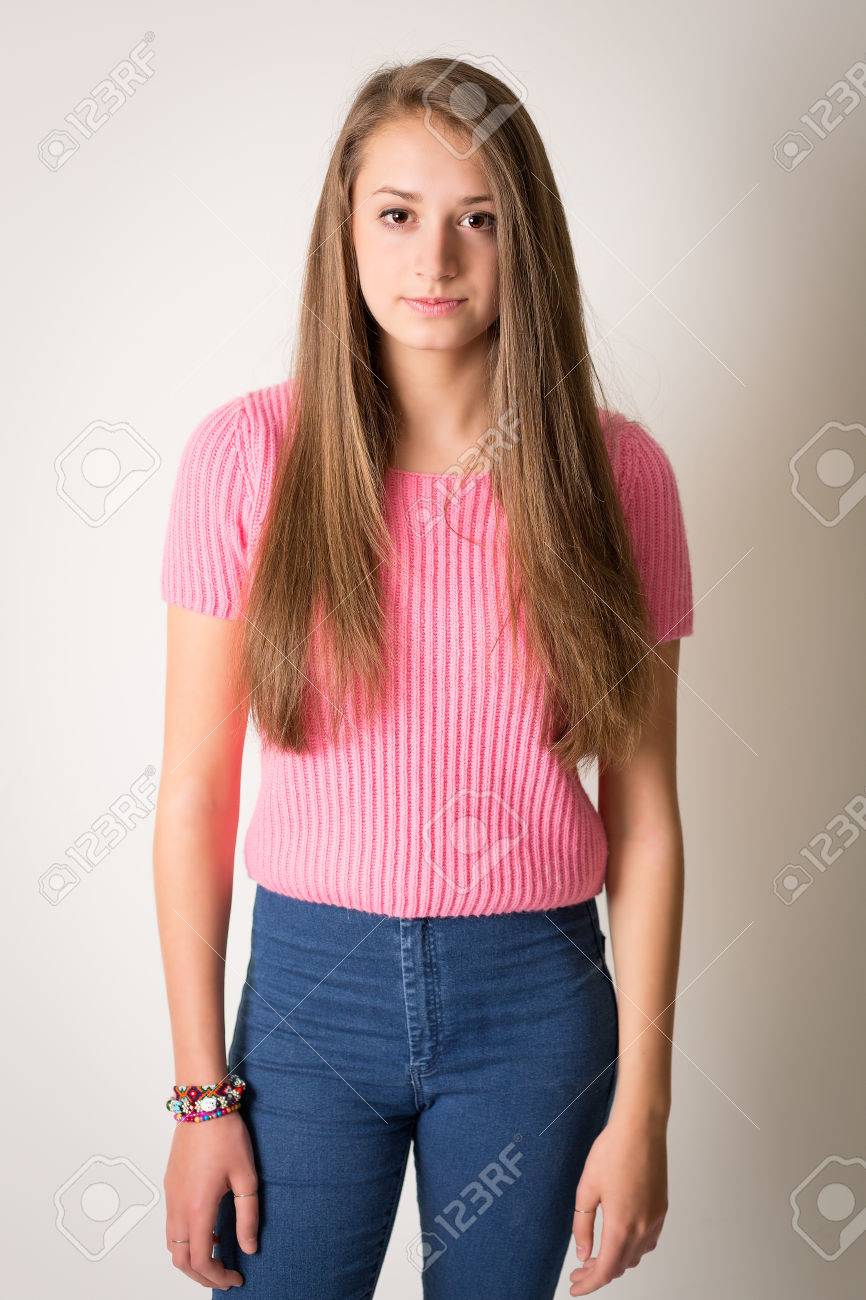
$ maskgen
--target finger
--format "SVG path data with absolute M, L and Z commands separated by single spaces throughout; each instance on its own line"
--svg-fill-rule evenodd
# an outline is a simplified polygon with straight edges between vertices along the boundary
M 191 1267 L 206 1280 L 206 1284 L 221 1289 L 243 1285 L 243 1277 L 237 1269 L 228 1269 L 218 1260 L 212 1258 L 213 1238 L 213 1226 L 216 1215 L 215 1211 L 193 1218 L 188 1233 L 191 1240 L 189 1249 Z
M 189 1239 L 187 1233 L 174 1226 L 170 1229 L 166 1225 L 166 1248 L 170 1253 L 176 1245 L 184 1244 L 189 1245 Z M 212 1235 L 214 1241 L 218 1241 L 219 1237 L 215 1229 L 213 1230 Z
M 626 1264 L 627 1269 L 636 1266 L 644 1255 L 654 1249 L 658 1238 L 658 1233 L 651 1233 L 646 1235 L 634 1243 Z
M 626 1253 L 623 1260 L 624 1267 L 626 1270 L 637 1265 L 646 1249 L 646 1244 L 642 1240 L 641 1242 L 633 1243 L 632 1246 Z
M 172 1263 L 177 1269 L 204 1286 L 210 1286 L 208 1279 L 196 1271 L 192 1266 L 190 1260 L 190 1241 L 184 1239 L 185 1234 L 181 1233 L 176 1240 L 169 1241 L 169 1247 L 172 1257 Z
M 259 1196 L 255 1181 L 251 1181 L 249 1172 L 245 1172 L 232 1181 L 236 1218 L 236 1235 L 239 1246 L 246 1253 L 254 1253 L 257 1248 L 259 1221 Z
M 578 1187 L 573 1217 L 572 1228 L 578 1257 L 585 1262 L 590 1257 L 593 1243 L 597 1208 L 600 1199 L 586 1194 L 581 1195 L 580 1187 Z M 577 1212 L 589 1209 L 590 1213 Z
M 573 1279 L 571 1294 L 583 1295 L 602 1287 L 626 1270 L 624 1261 L 629 1254 L 633 1243 L 626 1232 L 617 1229 L 611 1224 L 603 1222 L 601 1243 L 598 1255 L 585 1270 L 580 1270 Z

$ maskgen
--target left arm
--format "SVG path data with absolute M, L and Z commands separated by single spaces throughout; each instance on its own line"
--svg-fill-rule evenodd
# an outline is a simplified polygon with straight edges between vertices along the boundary
M 617 978 L 619 1041 L 616 1091 L 608 1123 L 591 1150 L 576 1195 L 576 1205 L 586 1209 L 601 1203 L 605 1217 L 600 1255 L 590 1260 L 594 1219 L 593 1215 L 575 1215 L 575 1240 L 585 1266 L 572 1272 L 572 1295 L 585 1295 L 619 1276 L 657 1242 L 667 1208 L 666 1128 L 671 1104 L 671 1068 L 674 1007 L 679 964 L 684 888 L 683 844 L 676 785 L 676 703 L 679 639 L 658 644 L 651 658 L 658 688 L 657 702 L 633 760 L 626 766 L 603 769 L 599 777 L 599 810 L 607 833 L 609 854 L 606 881 L 608 911 Z
M 627 768 L 602 772 L 599 788 L 599 809 L 608 836 L 609 858 L 605 882 L 619 998 L 619 1063 L 614 1108 L 618 1115 L 667 1123 L 671 1100 L 671 1068 L 674 1009 L 679 963 L 684 891 L 684 854 L 676 781 L 676 700 L 679 640 L 660 644 L 652 660 L 658 683 L 658 703 L 634 759 Z

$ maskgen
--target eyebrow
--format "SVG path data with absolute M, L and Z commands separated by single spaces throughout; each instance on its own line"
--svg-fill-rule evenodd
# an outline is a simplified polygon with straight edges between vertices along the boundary
M 374 190 L 371 194 L 382 193 L 389 193 L 397 196 L 409 202 L 423 202 L 423 197 L 420 193 L 401 190 L 386 184 Z M 493 195 L 483 194 L 464 196 L 456 200 L 460 204 L 469 204 L 493 201 Z

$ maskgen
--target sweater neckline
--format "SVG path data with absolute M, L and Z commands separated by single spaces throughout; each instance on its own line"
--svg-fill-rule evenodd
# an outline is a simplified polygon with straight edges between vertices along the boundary
M 427 472 L 406 470 L 398 467 L 389 466 L 385 470 L 386 474 L 422 481 L 431 481 L 440 479 L 444 477 L 460 477 L 460 471 Z M 481 480 L 490 477 L 490 469 L 483 471 L 473 471 L 467 478 Z

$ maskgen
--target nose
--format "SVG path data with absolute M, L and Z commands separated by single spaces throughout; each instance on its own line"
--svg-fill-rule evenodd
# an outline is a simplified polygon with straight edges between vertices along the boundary
M 422 227 L 420 235 L 414 243 L 416 257 L 415 264 L 416 277 L 424 283 L 435 284 L 442 280 L 452 280 L 457 274 L 456 232 L 452 231 L 446 222 L 438 223 L 429 220 Z

